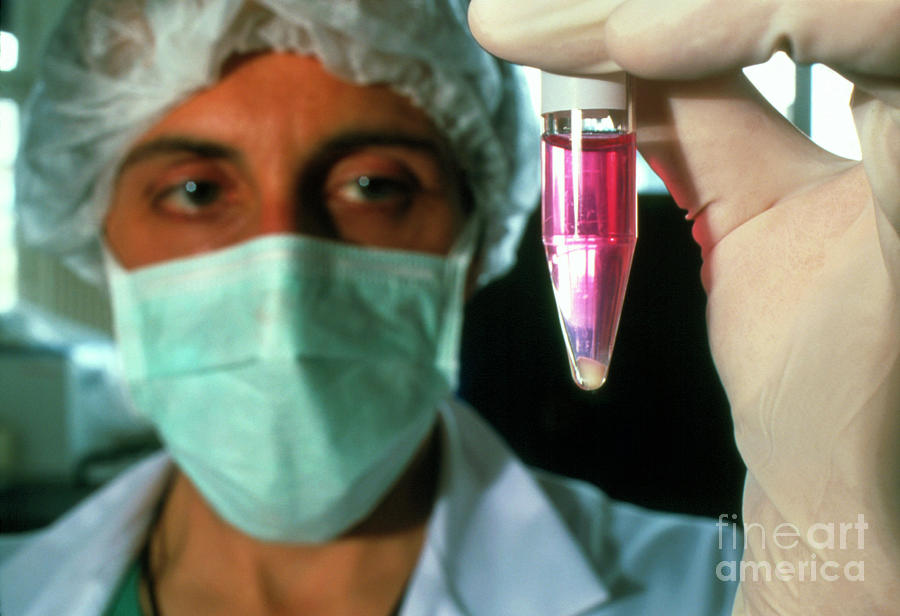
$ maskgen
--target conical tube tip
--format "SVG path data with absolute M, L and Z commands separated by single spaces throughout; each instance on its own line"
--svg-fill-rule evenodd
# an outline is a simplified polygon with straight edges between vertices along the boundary
M 586 357 L 579 357 L 571 367 L 575 383 L 582 389 L 589 391 L 598 389 L 605 383 L 608 371 L 608 365 Z

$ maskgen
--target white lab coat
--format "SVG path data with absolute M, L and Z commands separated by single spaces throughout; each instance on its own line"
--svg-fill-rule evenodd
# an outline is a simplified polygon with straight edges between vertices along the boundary
M 463 404 L 455 400 L 442 406 L 443 456 L 438 499 L 430 521 L 426 541 L 401 609 L 401 616 L 554 616 L 687 615 L 729 614 L 736 585 L 717 580 L 716 564 L 737 559 L 730 539 L 721 542 L 715 521 L 650 512 L 614 501 L 590 485 L 531 470 L 523 465 L 481 418 Z M 173 463 L 165 453 L 158 453 L 135 465 L 52 526 L 27 541 L 0 566 L 0 611 L 5 616 L 84 616 L 101 614 L 142 542 Z

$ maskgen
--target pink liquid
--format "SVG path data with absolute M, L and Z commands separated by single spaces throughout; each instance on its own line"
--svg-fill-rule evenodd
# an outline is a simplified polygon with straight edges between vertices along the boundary
M 635 179 L 635 142 L 633 134 L 583 135 L 580 157 L 577 150 L 573 153 L 571 138 L 567 135 L 544 135 L 543 140 L 543 237 L 553 287 L 574 380 L 583 389 L 597 389 L 605 380 L 614 344 L 637 235 Z

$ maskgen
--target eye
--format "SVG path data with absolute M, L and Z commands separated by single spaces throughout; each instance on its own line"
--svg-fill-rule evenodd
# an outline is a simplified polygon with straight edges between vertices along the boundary
M 223 204 L 226 198 L 226 187 L 218 180 L 194 178 L 182 180 L 165 187 L 154 199 L 154 205 L 163 210 L 177 214 L 194 216 Z
M 381 176 L 368 174 L 353 177 L 339 183 L 328 191 L 327 198 L 331 207 L 351 206 L 390 208 L 401 210 L 408 206 L 419 189 L 418 183 L 414 178 L 406 176 Z

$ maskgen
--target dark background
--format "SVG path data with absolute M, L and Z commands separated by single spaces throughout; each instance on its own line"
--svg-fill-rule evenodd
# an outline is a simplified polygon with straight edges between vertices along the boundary
M 735 448 L 727 400 L 713 366 L 706 335 L 705 294 L 699 281 L 700 256 L 683 213 L 668 196 L 642 195 L 639 200 L 639 236 L 608 380 L 598 392 L 582 392 L 571 380 L 540 236 L 539 211 L 532 216 L 520 249 L 517 266 L 506 276 L 483 288 L 468 305 L 463 341 L 461 395 L 492 423 L 527 463 L 596 484 L 613 497 L 653 508 L 716 517 L 723 513 L 739 515 L 744 468 Z

